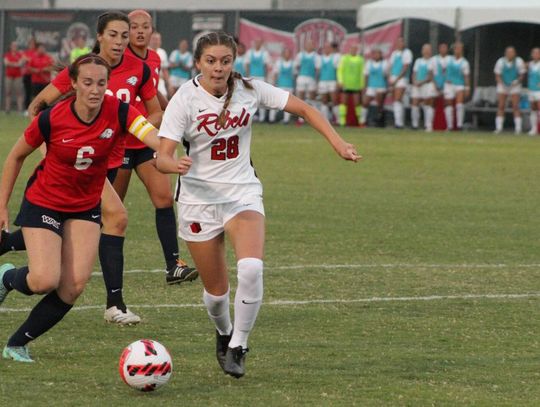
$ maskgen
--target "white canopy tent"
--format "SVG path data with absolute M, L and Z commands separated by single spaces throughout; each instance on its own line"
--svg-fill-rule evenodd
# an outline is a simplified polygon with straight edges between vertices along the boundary
M 446 0 L 442 1 L 424 0 L 381 0 L 360 6 L 357 13 L 357 26 L 362 30 L 378 24 L 392 20 L 407 18 L 422 19 L 438 22 L 461 31 L 487 24 L 507 22 L 525 22 L 536 24 L 540 23 L 540 0 Z

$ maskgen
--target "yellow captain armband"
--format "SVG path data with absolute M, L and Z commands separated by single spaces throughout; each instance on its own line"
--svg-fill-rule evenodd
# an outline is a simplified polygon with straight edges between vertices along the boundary
M 152 130 L 156 128 L 149 122 L 147 120 L 144 116 L 140 115 L 132 122 L 128 130 L 128 131 L 140 140 L 143 141 L 144 137 Z

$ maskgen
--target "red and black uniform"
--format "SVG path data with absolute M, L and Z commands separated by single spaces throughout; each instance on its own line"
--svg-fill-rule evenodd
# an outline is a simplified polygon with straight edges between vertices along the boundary
M 54 62 L 53 58 L 45 52 L 41 54 L 36 52 L 29 61 L 27 65 L 31 74 L 32 93 L 34 97 L 45 88 L 51 80 L 51 74 L 50 70 L 45 70 L 46 68 L 50 68 L 53 66 Z
M 4 59 L 11 63 L 19 64 L 16 66 L 6 66 L 5 71 L 5 76 L 8 78 L 12 78 L 14 79 L 22 77 L 22 65 L 21 63 L 24 57 L 23 51 L 17 51 L 13 52 L 9 51 L 4 54 Z
M 152 159 L 154 151 L 132 135 L 128 135 L 126 139 L 126 144 L 122 168 L 127 169 L 132 169 L 143 163 Z M 154 50 L 148 49 L 145 57 L 143 58 L 137 55 L 129 45 L 125 52 L 125 53 L 139 59 L 140 60 L 147 64 L 151 71 L 152 82 L 157 93 L 161 64 L 161 60 L 159 56 Z M 144 102 L 137 96 L 135 106 L 146 118 L 147 114 Z
M 107 172 L 109 156 L 115 147 L 122 142 L 129 126 L 142 115 L 133 107 L 112 96 L 106 94 L 100 112 L 92 122 L 86 123 L 79 118 L 74 108 L 75 98 L 69 98 L 40 113 L 25 131 L 24 136 L 27 143 L 36 148 L 44 142 L 47 146 L 47 154 L 37 167 L 30 179 L 27 186 L 22 207 L 15 223 L 20 226 L 43 227 L 60 234 L 63 221 L 70 218 L 84 219 L 100 223 L 100 199 Z
M 113 67 L 109 81 L 107 93 L 114 96 L 130 105 L 135 106 L 138 95 L 142 101 L 151 100 L 156 94 L 156 89 L 153 84 L 151 71 L 147 64 L 131 55 L 124 54 L 120 63 Z M 108 168 L 111 169 L 120 167 L 123 161 L 125 145 L 125 137 L 116 145 L 109 158 Z M 63 94 L 72 91 L 71 80 L 66 67 L 51 83 Z

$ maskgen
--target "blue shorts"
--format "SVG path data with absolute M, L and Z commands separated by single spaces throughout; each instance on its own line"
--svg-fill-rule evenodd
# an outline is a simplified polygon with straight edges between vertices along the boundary
M 49 230 L 61 236 L 63 235 L 63 226 L 66 221 L 70 219 L 75 219 L 84 220 L 96 223 L 99 225 L 101 224 L 101 207 L 100 203 L 95 207 L 87 211 L 75 212 L 66 212 L 58 211 L 33 204 L 24 197 L 20 210 L 15 220 L 14 224 L 18 226 L 24 227 L 41 228 Z

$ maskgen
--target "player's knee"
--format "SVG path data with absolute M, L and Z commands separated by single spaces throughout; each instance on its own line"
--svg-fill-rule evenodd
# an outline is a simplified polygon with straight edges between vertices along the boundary
M 51 276 L 47 276 L 42 274 L 39 278 L 35 276 L 37 275 L 33 274 L 31 269 L 27 277 L 28 286 L 33 293 L 38 294 L 45 294 L 55 290 L 58 286 L 59 282 L 58 278 Z M 55 274 L 54 272 L 50 274 Z
M 69 287 L 60 286 L 57 291 L 59 295 L 63 301 L 70 304 L 74 303 L 77 299 L 83 292 L 86 285 L 86 280 L 81 279 L 79 280 L 75 280 L 70 283 Z
M 253 299 L 258 299 L 262 298 L 263 269 L 263 262 L 261 259 L 253 258 L 244 258 L 239 260 L 237 264 L 238 274 L 238 284 L 247 287 L 255 298 Z
M 104 227 L 108 234 L 123 235 L 127 229 L 128 223 L 128 215 L 126 210 L 123 208 L 111 212 L 103 213 L 102 220 Z
M 172 193 L 171 195 L 170 191 L 166 192 L 164 191 L 163 193 L 155 194 L 152 197 L 152 201 L 156 209 L 172 207 L 174 203 Z

